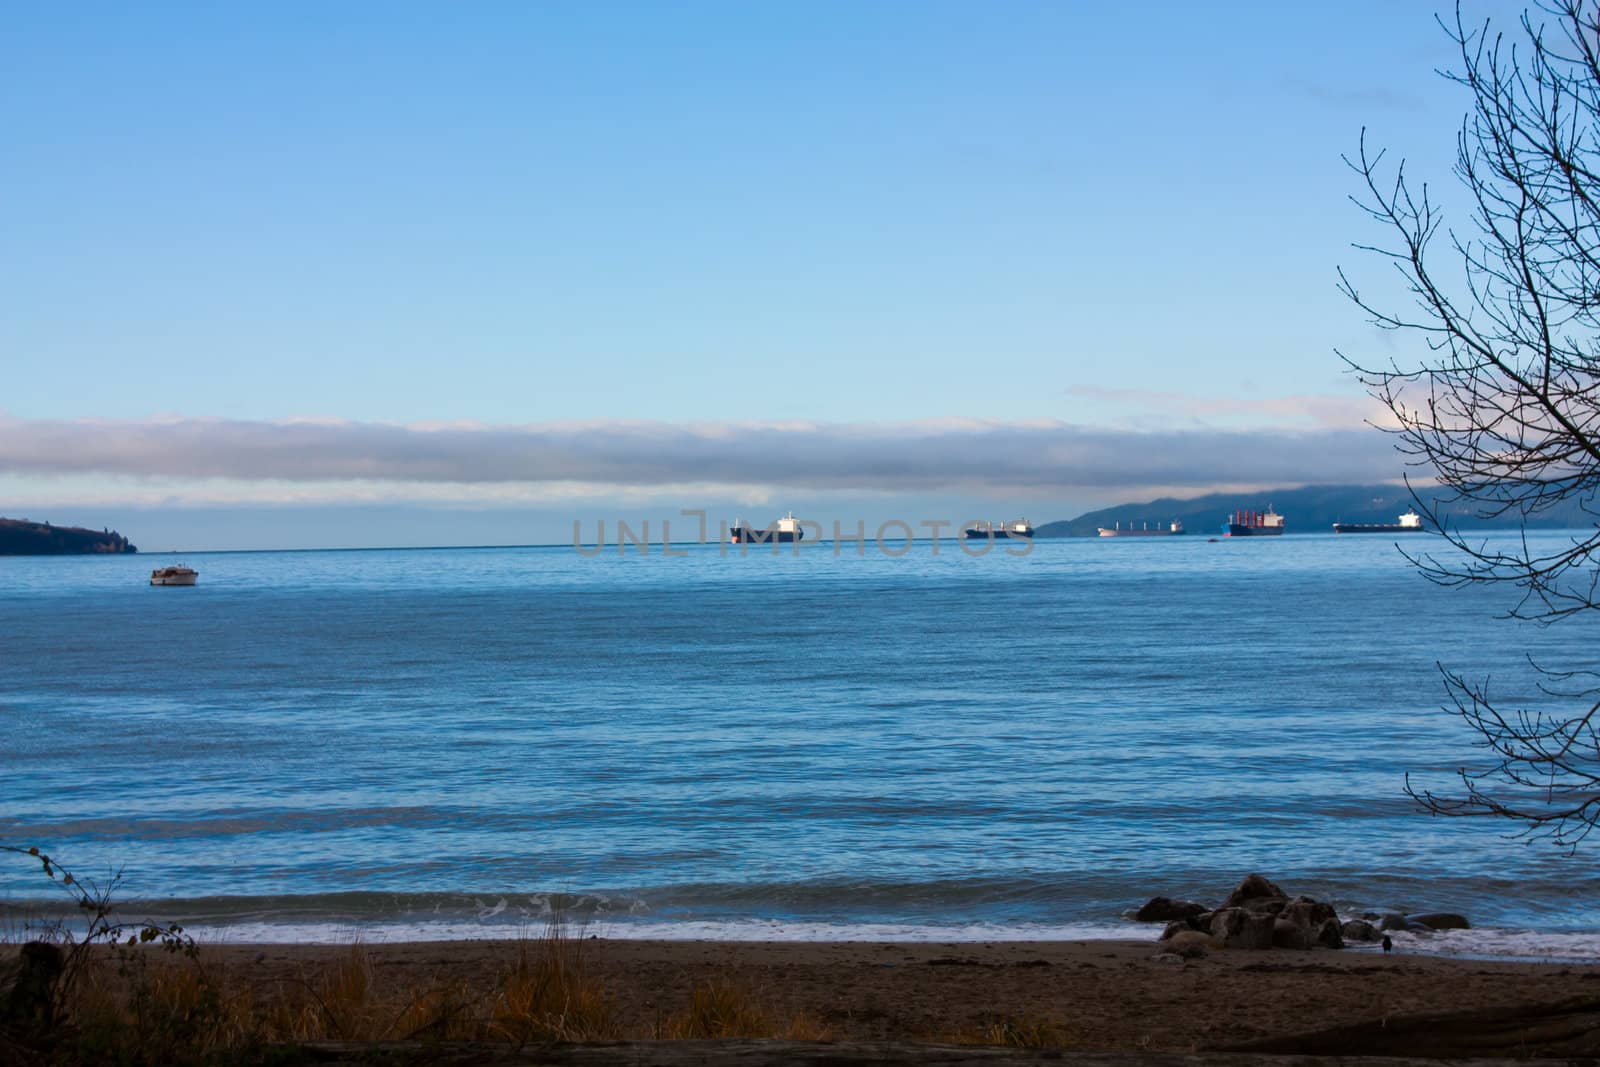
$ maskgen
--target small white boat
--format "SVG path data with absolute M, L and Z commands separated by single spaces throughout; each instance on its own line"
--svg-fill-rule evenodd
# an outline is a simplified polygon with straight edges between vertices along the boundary
M 192 586 L 196 585 L 198 574 L 196 570 L 180 564 L 157 569 L 152 571 L 150 582 L 151 586 Z

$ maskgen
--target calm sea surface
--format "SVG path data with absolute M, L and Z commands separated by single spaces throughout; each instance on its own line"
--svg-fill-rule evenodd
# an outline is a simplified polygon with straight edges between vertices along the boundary
M 1556 665 L 1597 667 L 1600 645 L 1593 621 L 1541 629 L 1496 619 L 1503 592 L 1437 589 L 1415 575 L 1387 538 L 1326 536 L 1210 543 L 1203 538 L 1041 541 L 1026 558 L 968 558 L 949 541 L 895 558 L 820 545 L 744 558 L 697 546 L 685 558 L 583 557 L 570 548 L 192 554 L 196 589 L 149 588 L 148 571 L 170 557 L 0 559 L 0 840 L 41 846 L 84 876 L 124 870 L 124 893 L 156 912 L 227 937 L 490 935 L 539 921 L 553 908 L 616 935 L 743 937 L 1032 937 L 1142 934 L 1121 913 L 1155 893 L 1215 900 L 1250 870 L 1350 909 L 1459 910 L 1481 925 L 1468 949 L 1600 956 L 1594 858 L 1507 840 L 1503 824 L 1428 818 L 1401 791 L 1407 770 L 1431 782 L 1478 755 L 1460 722 L 1442 710 L 1436 660 L 1491 677 L 1509 701 L 1531 693 L 1528 650 Z M 34 868 L 0 856 L 0 907 L 14 926 L 51 890 Z

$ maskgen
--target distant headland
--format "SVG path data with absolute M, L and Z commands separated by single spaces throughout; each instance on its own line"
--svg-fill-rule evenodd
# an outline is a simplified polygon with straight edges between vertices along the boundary
M 120 554 L 137 553 L 137 548 L 115 530 L 95 531 L 80 527 L 61 527 L 45 522 L 0 518 L 0 556 L 35 555 Z
M 1099 527 L 1147 525 L 1155 527 L 1181 520 L 1189 534 L 1215 534 L 1230 511 L 1240 508 L 1263 509 L 1270 505 L 1285 517 L 1287 533 L 1330 533 L 1333 523 L 1391 523 L 1415 502 L 1405 486 L 1375 484 L 1365 485 L 1299 487 L 1250 492 L 1215 493 L 1188 499 L 1164 498 L 1148 502 L 1122 504 L 1089 512 L 1072 519 L 1046 523 L 1036 528 L 1036 538 L 1096 536 Z M 1595 523 L 1588 499 L 1569 499 L 1526 519 L 1516 510 L 1493 518 L 1480 515 L 1473 506 L 1447 500 L 1442 489 L 1432 493 L 1435 513 L 1452 527 L 1483 528 L 1590 528 Z

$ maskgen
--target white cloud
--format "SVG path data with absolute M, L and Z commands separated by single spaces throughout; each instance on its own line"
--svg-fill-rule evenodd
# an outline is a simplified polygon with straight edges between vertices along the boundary
M 1203 491 L 1219 485 L 1291 485 L 1394 480 L 1402 469 L 1388 437 L 1369 428 L 1120 430 L 1056 422 L 953 419 L 883 424 L 848 424 L 798 421 L 681 424 L 624 420 L 503 426 L 452 423 L 410 425 L 303 419 L 260 421 L 170 417 L 148 421 L 0 419 L 0 472 L 33 484 L 77 485 L 75 499 L 95 485 L 143 486 L 142 492 L 235 502 L 424 499 L 484 502 L 544 502 L 626 493 L 646 498 L 698 489 L 757 501 L 773 490 L 978 493 L 1090 491 L 1100 496 L 1153 489 Z

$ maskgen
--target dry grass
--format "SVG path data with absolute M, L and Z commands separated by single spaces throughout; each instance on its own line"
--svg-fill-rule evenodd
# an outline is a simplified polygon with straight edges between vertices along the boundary
M 971 1028 L 944 1035 L 944 1040 L 954 1044 L 1036 1048 L 1058 1048 L 1069 1044 L 1068 1036 L 1064 1030 L 1050 1021 L 1033 1017 L 1000 1016 L 985 1018 Z
M 324 970 L 315 981 L 307 984 L 320 1019 L 320 1030 L 329 1037 L 351 1040 L 374 1037 L 378 1026 L 379 1005 L 375 1002 L 371 956 L 362 942 L 352 944 L 347 955 Z M 313 1020 L 304 1020 L 314 1026 Z
M 219 1057 L 223 1051 L 252 1045 L 256 1028 L 246 992 L 227 999 L 218 983 L 194 962 L 133 956 L 114 966 L 111 960 L 98 961 L 83 974 L 70 999 L 65 1030 L 69 1047 L 68 1061 L 143 1064 L 200 1062 Z
M 774 1036 L 774 1028 L 757 1002 L 744 988 L 729 980 L 723 979 L 697 984 L 692 988 L 688 1008 L 664 1022 L 659 1036 L 669 1040 L 767 1037 Z
M 793 1041 L 828 1041 L 834 1038 L 834 1032 L 822 1022 L 806 1012 L 802 1011 L 789 1017 L 781 1030 L 771 1036 Z
M 413 995 L 393 1025 L 392 1031 L 397 1037 L 407 1040 L 437 1041 L 476 1037 L 479 1028 L 474 1015 L 476 998 L 465 983 L 457 981 L 431 987 Z
M 684 1002 L 662 1004 L 654 1022 L 619 1023 L 624 1015 L 586 956 L 585 941 L 555 923 L 540 936 L 522 939 L 500 973 L 475 979 L 377 967 L 367 947 L 357 942 L 338 955 L 270 980 L 251 977 L 249 969 L 232 972 L 199 958 L 173 957 L 154 949 L 104 954 L 78 984 L 48 1059 L 68 1063 L 185 1064 L 259 1061 L 277 1049 L 320 1040 L 385 1041 L 587 1042 L 619 1039 L 706 1040 L 749 1038 L 825 1041 L 837 1036 L 817 1017 L 785 1005 L 784 991 L 749 986 L 738 973 L 725 974 L 692 986 Z M 1068 1045 L 1067 1031 L 1048 1019 L 999 1013 L 975 1015 L 962 1030 L 924 1033 L 920 1039 L 958 1044 L 1042 1048 Z
M 361 1041 L 391 1040 L 594 1041 L 620 1036 L 609 995 L 584 958 L 583 943 L 555 922 L 541 937 L 519 940 L 514 961 L 490 988 L 474 988 L 462 980 L 381 982 L 367 948 L 359 942 L 338 958 L 272 982 L 251 982 L 191 959 L 176 959 L 135 950 L 106 954 L 81 971 L 60 1026 L 30 1039 L 40 1061 L 140 1064 L 221 1062 L 270 1047 L 322 1040 Z
M 490 1028 L 494 1036 L 514 1041 L 593 1041 L 617 1036 L 612 1005 L 600 981 L 590 973 L 586 965 L 581 938 L 571 937 L 560 922 L 553 922 L 541 939 L 518 941 L 516 963 L 503 975 L 493 1002 Z

